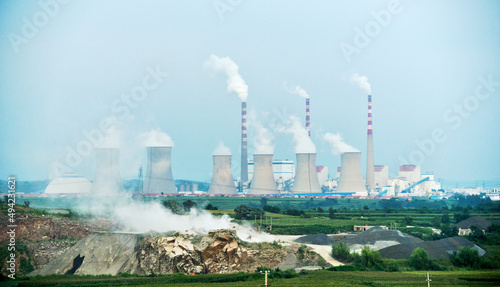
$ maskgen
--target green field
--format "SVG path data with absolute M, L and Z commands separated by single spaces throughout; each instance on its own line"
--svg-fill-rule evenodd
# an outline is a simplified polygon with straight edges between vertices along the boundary
M 100 276 L 96 277 L 88 276 L 59 276 L 33 277 L 28 280 L 19 280 L 10 286 L 264 286 L 264 275 L 257 273 L 237 273 L 235 274 L 224 274 L 200 275 L 192 276 L 176 274 L 151 277 L 124 277 Z M 397 286 L 427 286 L 426 277 L 426 272 L 349 272 L 337 272 L 325 270 L 301 272 L 294 278 L 270 278 L 268 282 L 269 286 Z M 446 272 L 431 272 L 431 286 L 500 286 L 500 271 L 448 271 Z

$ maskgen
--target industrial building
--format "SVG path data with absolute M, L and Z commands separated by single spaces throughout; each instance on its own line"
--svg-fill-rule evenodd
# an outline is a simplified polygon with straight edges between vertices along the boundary
M 297 171 L 292 189 L 293 193 L 321 193 L 321 188 L 318 179 L 316 168 L 316 153 L 297 153 Z
M 210 194 L 236 194 L 237 192 L 234 182 L 233 177 L 231 163 L 232 155 L 213 155 L 213 167 L 212 178 L 210 186 L 208 192 Z
M 376 187 L 380 188 L 388 185 L 389 174 L 389 170 L 388 166 L 380 165 L 375 165 L 374 168 L 375 181 Z
M 92 186 L 92 184 L 87 178 L 74 174 L 65 174 L 61 177 L 59 177 L 52 180 L 45 190 L 45 194 L 89 194 Z
M 154 194 L 167 193 L 172 194 L 177 192 L 177 190 L 174 181 L 171 164 L 171 157 L 172 147 L 168 146 L 160 146 L 158 147 L 147 147 L 147 165 L 146 176 L 144 183 L 143 193 L 150 194 Z
M 254 154 L 254 167 L 253 176 L 251 181 L 249 190 L 248 190 L 247 194 L 253 195 L 260 194 L 278 194 L 278 191 L 276 187 L 276 183 L 273 172 L 273 154 Z
M 406 181 L 411 184 L 412 184 L 420 180 L 421 180 L 421 175 L 420 166 L 418 165 L 403 165 L 399 167 L 399 173 L 398 177 Z
M 337 192 L 344 193 L 355 193 L 362 196 L 367 195 L 366 187 L 362 176 L 361 165 L 361 152 L 346 152 L 341 155 L 341 170 L 338 184 L 337 188 Z
M 91 193 L 94 195 L 115 194 L 120 193 L 124 191 L 124 189 L 120 173 L 119 156 L 119 148 L 95 148 L 96 160 L 96 166 L 94 180 L 92 184 Z

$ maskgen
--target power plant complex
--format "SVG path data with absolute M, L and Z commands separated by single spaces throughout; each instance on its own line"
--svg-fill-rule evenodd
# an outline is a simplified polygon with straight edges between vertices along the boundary
M 172 161 L 172 146 L 146 146 L 145 151 L 147 161 L 145 176 L 142 179 L 142 167 L 140 168 L 139 179 L 132 193 L 149 194 L 166 194 L 193 193 L 215 195 L 326 195 L 353 196 L 423 196 L 435 196 L 441 187 L 432 174 L 421 174 L 419 165 L 404 165 L 399 168 L 398 178 L 390 178 L 388 165 L 375 165 L 374 160 L 372 107 L 372 96 L 368 95 L 367 141 L 366 150 L 366 178 L 363 179 L 361 164 L 361 151 L 340 151 L 341 166 L 337 170 L 337 176 L 330 179 L 327 167 L 316 166 L 316 152 L 296 152 L 296 161 L 286 160 L 274 160 L 272 152 L 264 154 L 253 154 L 253 160 L 248 161 L 247 114 L 247 106 L 246 97 L 241 100 L 241 139 L 240 178 L 233 177 L 232 156 L 230 152 L 219 154 L 215 152 L 212 156 L 213 162 L 212 176 L 210 184 L 200 191 L 200 184 L 184 180 L 176 184 L 173 176 Z M 122 193 L 125 189 L 120 175 L 119 148 L 95 148 L 96 161 L 94 183 L 76 175 L 67 175 L 57 178 L 47 189 L 46 193 L 51 194 L 64 193 L 56 184 L 66 182 L 74 186 L 74 192 L 96 195 L 104 195 Z M 311 137 L 310 114 L 310 100 L 306 93 L 305 104 L 305 125 L 301 126 L 309 142 Z

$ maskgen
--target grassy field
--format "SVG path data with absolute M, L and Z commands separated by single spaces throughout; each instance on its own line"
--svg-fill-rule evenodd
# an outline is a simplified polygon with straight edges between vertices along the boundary
M 0 282 L 7 286 L 27 286 L 142 286 L 264 286 L 264 275 L 257 273 L 237 273 L 221 275 L 217 274 L 192 276 L 176 274 L 153 277 L 124 277 L 100 276 L 96 277 L 88 276 L 59 276 L 33 277 L 28 280 L 22 280 L 15 282 Z M 270 278 L 268 282 L 269 286 L 398 286 L 426 286 L 426 272 L 397 272 L 393 273 L 387 272 L 336 272 L 325 270 L 304 272 L 293 278 L 282 278 L 276 279 Z M 500 286 L 500 271 L 452 271 L 450 272 L 431 272 L 431 286 Z

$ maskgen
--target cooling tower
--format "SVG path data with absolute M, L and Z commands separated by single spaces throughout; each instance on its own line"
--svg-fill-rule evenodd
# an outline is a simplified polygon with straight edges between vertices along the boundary
M 366 184 L 370 192 L 375 189 L 375 182 L 374 159 L 373 144 L 372 121 L 372 99 L 370 94 L 368 97 L 368 118 L 367 141 L 367 155 L 366 178 Z
M 158 194 L 162 192 L 165 193 L 177 193 L 173 177 L 171 165 L 171 157 L 172 147 L 166 146 L 159 147 L 147 147 L 147 169 L 146 176 L 144 180 L 144 184 L 143 193 Z
M 341 155 L 341 169 L 339 181 L 337 188 L 337 192 L 366 192 L 366 188 L 363 180 L 361 168 L 361 152 L 346 152 Z
M 247 194 L 278 194 L 276 187 L 273 171 L 273 165 L 272 167 L 273 159 L 273 154 L 254 154 L 254 170 L 253 177 L 251 183 L 250 189 Z
M 242 102 L 242 140 L 241 161 L 241 176 L 240 181 L 241 185 L 246 182 L 248 181 L 248 165 L 247 144 L 247 138 L 246 117 L 246 102 Z
M 99 195 L 102 194 L 114 194 L 122 192 L 124 190 L 120 175 L 119 156 L 119 148 L 95 148 L 96 158 L 96 168 L 95 175 L 91 190 L 91 194 Z
M 306 129 L 307 131 L 309 136 L 311 135 L 310 132 L 310 99 L 308 98 L 306 98 Z
M 292 191 L 295 193 L 321 193 L 321 188 L 319 183 L 317 174 L 316 169 L 316 153 L 297 153 L 297 165 L 296 174 Z
M 234 184 L 231 163 L 232 155 L 213 155 L 213 171 L 211 183 L 208 192 L 210 194 L 236 194 L 237 192 Z

